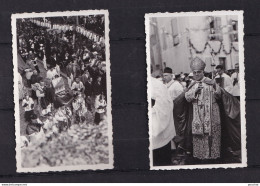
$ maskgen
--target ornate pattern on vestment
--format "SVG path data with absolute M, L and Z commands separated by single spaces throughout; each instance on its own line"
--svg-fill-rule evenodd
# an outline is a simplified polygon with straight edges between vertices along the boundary
M 201 159 L 215 159 L 220 157 L 221 128 L 220 119 L 219 107 L 215 99 L 214 93 L 210 94 L 210 91 L 213 89 L 212 86 L 202 82 L 203 88 L 199 96 L 195 96 L 195 91 L 198 86 L 197 82 L 187 93 L 186 91 L 185 97 L 187 101 L 192 102 L 193 106 L 193 119 L 192 123 L 193 145 L 193 157 Z

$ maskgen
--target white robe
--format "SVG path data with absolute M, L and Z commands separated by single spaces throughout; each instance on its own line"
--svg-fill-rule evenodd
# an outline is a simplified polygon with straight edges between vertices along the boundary
M 166 86 L 161 82 L 155 78 L 151 77 L 151 98 L 155 100 L 155 104 L 154 105 L 151 109 L 152 113 L 151 123 L 152 127 L 151 126 L 152 138 L 152 149 L 157 149 L 162 147 L 168 144 L 173 138 L 176 134 L 173 118 L 173 102 L 170 96 Z
M 55 78 L 56 75 L 58 75 L 56 69 L 52 70 L 48 70 L 47 73 L 46 78 L 51 79 L 51 80 Z
M 232 81 L 232 85 L 235 79 L 239 80 L 238 81 L 233 87 L 232 95 L 235 96 L 240 96 L 240 84 L 239 77 L 239 73 L 235 72 L 236 73 L 233 73 L 231 77 Z
M 95 100 L 95 108 L 97 113 L 101 113 L 100 114 L 105 112 L 105 108 L 98 108 L 101 107 L 106 107 L 106 102 L 103 98 L 100 102 L 100 96 L 97 96 Z
M 232 94 L 233 90 L 233 86 L 231 77 L 224 73 L 223 72 L 222 76 L 224 79 L 223 87 L 224 86 L 223 88 L 229 93 Z M 218 78 L 221 76 L 218 75 L 214 78 Z
M 173 101 L 182 93 L 183 93 L 184 90 L 182 85 L 177 81 L 173 80 L 172 80 L 166 84 L 166 86 L 168 89 L 170 96 Z

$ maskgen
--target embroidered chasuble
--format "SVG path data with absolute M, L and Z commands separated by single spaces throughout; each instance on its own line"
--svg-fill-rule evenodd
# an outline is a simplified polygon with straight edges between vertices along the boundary
M 216 102 L 216 98 L 219 98 L 221 94 L 221 91 L 217 85 L 216 92 L 213 88 L 213 81 L 208 78 L 204 77 L 201 81 L 194 84 L 190 88 L 185 94 L 185 97 L 187 101 L 192 103 L 193 107 L 193 117 L 192 124 L 191 129 L 192 127 L 193 149 L 193 156 L 200 159 L 215 159 L 220 157 L 221 143 L 221 124 L 219 107 Z M 201 82 L 201 84 L 203 88 L 199 94 L 195 95 L 195 91 Z

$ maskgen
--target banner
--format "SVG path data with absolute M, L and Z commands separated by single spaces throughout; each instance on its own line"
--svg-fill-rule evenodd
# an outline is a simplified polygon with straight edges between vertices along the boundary
M 76 26 L 75 29 L 76 32 L 82 35 L 83 35 L 89 39 L 95 42 L 99 42 L 104 43 L 104 39 L 103 37 L 88 30 L 80 26 Z M 51 24 L 44 21 L 42 22 L 38 20 L 34 19 L 30 19 L 31 22 L 39 26 L 49 28 L 50 30 L 50 28 L 64 31 L 65 32 L 69 30 L 71 30 L 74 28 L 70 25 L 65 25 L 57 24 L 53 24 L 51 28 Z
M 57 78 L 52 80 L 52 84 L 55 90 L 55 94 L 65 91 L 65 85 L 64 81 L 62 77 Z

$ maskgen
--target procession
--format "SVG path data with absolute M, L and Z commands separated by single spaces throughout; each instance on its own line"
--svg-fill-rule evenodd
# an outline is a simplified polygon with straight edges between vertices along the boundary
M 47 17 L 17 19 L 17 40 L 19 83 L 19 103 L 22 167 L 34 167 L 105 164 L 109 162 L 108 137 L 107 108 L 107 93 L 105 36 L 104 15 L 91 15 L 87 16 L 79 16 Z
M 241 136 L 240 101 L 240 78 L 238 50 L 238 25 L 237 17 L 233 16 L 198 16 L 188 17 L 154 17 L 150 18 L 150 56 L 151 116 L 151 143 L 153 161 L 151 166 L 169 166 L 192 165 L 215 164 L 228 164 L 241 163 Z

